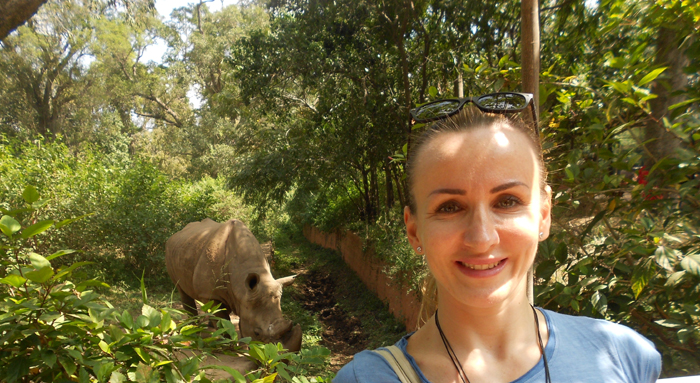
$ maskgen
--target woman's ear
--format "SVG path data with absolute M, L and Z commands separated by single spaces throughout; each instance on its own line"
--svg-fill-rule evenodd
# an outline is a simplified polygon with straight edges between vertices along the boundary
M 550 186 L 546 185 L 542 194 L 540 210 L 541 217 L 540 218 L 539 232 L 543 234 L 540 238 L 541 241 L 546 239 L 549 236 L 551 224 L 551 210 L 552 190 Z
M 409 206 L 404 206 L 404 220 L 406 227 L 407 237 L 411 245 L 416 252 L 418 252 L 416 249 L 421 246 L 420 241 L 417 234 L 417 229 L 416 219 Z

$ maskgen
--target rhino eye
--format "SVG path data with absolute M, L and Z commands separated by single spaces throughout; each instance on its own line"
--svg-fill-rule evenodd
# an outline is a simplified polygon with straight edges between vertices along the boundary
M 249 288 L 250 290 L 254 290 L 258 283 L 259 282 L 257 274 L 249 274 L 247 278 L 246 279 L 246 284 Z

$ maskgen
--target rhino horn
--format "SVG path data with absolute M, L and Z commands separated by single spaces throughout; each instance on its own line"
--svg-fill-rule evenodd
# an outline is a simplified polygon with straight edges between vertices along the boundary
M 276 281 L 282 285 L 284 287 L 291 285 L 295 279 L 297 275 L 294 275 L 286 277 L 277 279 Z

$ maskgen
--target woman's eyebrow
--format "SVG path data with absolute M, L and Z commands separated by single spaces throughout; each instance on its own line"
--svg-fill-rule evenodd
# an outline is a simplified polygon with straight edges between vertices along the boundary
M 440 188 L 442 189 L 437 189 L 433 191 L 429 194 L 429 196 L 435 194 L 448 194 L 461 195 L 465 195 L 466 191 L 464 189 L 460 189 Z
M 490 193 L 497 193 L 501 191 L 505 190 L 518 186 L 523 186 L 527 188 L 530 186 L 520 181 L 511 181 L 495 187 L 490 190 Z

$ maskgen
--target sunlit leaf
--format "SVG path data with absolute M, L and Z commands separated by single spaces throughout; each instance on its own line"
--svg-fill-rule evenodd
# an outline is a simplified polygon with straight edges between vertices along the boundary
M 688 272 L 697 276 L 700 276 L 700 254 L 695 254 L 691 255 L 687 255 L 681 262 L 681 267 Z
M 604 315 L 607 310 L 607 299 L 605 295 L 600 291 L 596 291 L 592 296 L 591 298 L 591 302 L 594 307 L 600 314 Z
M 50 267 L 51 265 L 49 261 L 44 257 L 38 254 L 31 252 L 28 256 L 32 265 L 35 269 L 40 269 L 46 267 Z
M 54 220 L 45 220 L 36 223 L 22 230 L 21 234 L 21 238 L 25 239 L 30 238 L 47 230 L 54 224 Z
M 0 219 L 0 229 L 7 237 L 11 237 L 15 233 L 21 229 L 21 224 L 12 217 L 7 215 L 3 215 Z
M 17 288 L 21 286 L 25 283 L 26 279 L 19 275 L 15 274 L 10 274 L 4 278 L 0 279 L 0 283 L 1 283 L 13 286 L 13 287 Z
M 664 67 L 662 68 L 658 68 L 652 71 L 646 75 L 639 81 L 637 85 L 642 86 L 654 80 L 663 72 L 668 68 Z

